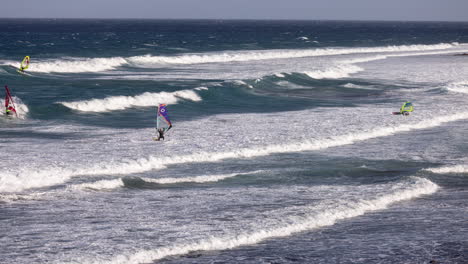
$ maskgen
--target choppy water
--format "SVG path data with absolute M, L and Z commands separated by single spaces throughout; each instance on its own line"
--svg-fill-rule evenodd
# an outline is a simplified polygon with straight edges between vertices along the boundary
M 458 55 L 468 52 L 468 23 L 452 23 L 276 21 L 80 20 L 0 20 L 0 75 L 2 82 L 10 87 L 19 113 L 19 119 L 10 119 L 0 114 L 0 148 L 3 158 L 0 170 L 0 263 L 376 263 L 466 263 L 468 248 L 468 162 L 466 158 L 468 129 L 468 56 Z M 163 142 L 153 142 L 156 105 L 166 102 L 174 127 Z M 416 112 L 406 117 L 390 115 L 406 100 L 414 102 Z M 31 56 L 31 66 L 23 76 L 15 71 L 25 54 Z

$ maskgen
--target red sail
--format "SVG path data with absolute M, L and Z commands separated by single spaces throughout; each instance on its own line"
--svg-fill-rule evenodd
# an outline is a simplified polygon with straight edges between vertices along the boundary
M 12 111 L 17 117 L 17 113 L 12 99 L 11 94 L 7 86 L 5 85 L 6 94 L 5 99 L 5 108 L 6 114 L 10 114 Z

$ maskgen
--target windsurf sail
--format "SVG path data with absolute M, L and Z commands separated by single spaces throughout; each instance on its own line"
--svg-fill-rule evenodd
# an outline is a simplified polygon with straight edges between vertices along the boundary
M 5 89 L 6 93 L 5 98 L 5 107 L 6 115 L 10 115 L 15 114 L 17 117 L 17 114 L 15 106 L 12 98 L 11 95 L 10 91 L 6 85 L 5 84 Z
M 415 109 L 414 108 L 412 104 L 412 103 L 407 101 L 407 102 L 404 103 L 400 109 L 400 113 L 411 112 Z
M 169 130 L 172 126 L 172 124 L 169 118 L 167 111 L 167 105 L 165 104 L 159 104 L 158 108 L 156 124 L 156 129 L 159 131 L 161 129 L 165 132 Z
M 29 56 L 25 56 L 21 63 L 20 68 L 21 72 L 22 71 L 26 70 L 29 66 L 30 62 L 30 58 Z

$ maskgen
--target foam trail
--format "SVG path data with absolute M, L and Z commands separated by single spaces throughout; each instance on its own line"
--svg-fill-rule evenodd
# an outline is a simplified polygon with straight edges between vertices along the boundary
M 453 51 L 436 51 L 434 52 L 425 52 L 411 53 L 397 54 L 377 55 L 375 56 L 358 58 L 339 61 L 337 66 L 324 70 L 312 71 L 304 72 L 305 74 L 314 79 L 334 79 L 345 78 L 350 76 L 350 74 L 357 73 L 363 71 L 364 69 L 352 64 L 368 62 L 385 59 L 393 57 L 407 57 L 412 56 L 433 55 L 442 54 L 453 53 Z M 455 84 L 458 87 L 468 84 L 462 82 Z M 465 91 L 458 91 L 463 92 L 468 93 L 468 92 L 465 86 Z M 448 89 L 450 90 L 450 86 Z
M 43 199 L 50 193 L 43 192 L 39 192 L 41 193 L 23 194 L 0 194 L 0 202 L 9 203 L 20 201 L 24 201 L 39 200 Z
M 76 190 L 86 189 L 99 190 L 104 190 L 120 188 L 124 186 L 124 185 L 121 179 L 114 179 L 112 180 L 102 180 L 95 182 L 89 183 L 85 183 L 68 186 L 67 189 Z
M 260 173 L 264 170 L 259 170 L 255 171 L 240 173 L 220 174 L 212 175 L 208 175 L 188 177 L 178 178 L 161 178 L 157 179 L 151 178 L 141 178 L 143 181 L 148 182 L 160 184 L 190 183 L 196 183 L 217 182 L 225 179 L 243 175 Z M 120 179 L 115 179 L 111 180 L 102 180 L 95 182 L 89 183 L 85 183 L 73 185 L 68 187 L 70 189 L 84 189 L 103 190 L 114 189 L 124 187 L 124 182 Z
M 388 52 L 401 52 L 439 50 L 449 49 L 458 46 L 458 43 L 447 44 L 442 42 L 441 44 L 429 45 L 413 45 L 391 46 L 380 47 L 358 48 L 338 48 L 316 49 L 294 50 L 280 50 L 258 51 L 237 52 L 229 51 L 221 53 L 199 54 L 189 54 L 177 56 L 138 56 L 129 58 L 130 61 L 137 65 L 144 64 L 191 64 L 212 63 L 235 62 L 240 62 L 260 60 L 279 59 L 295 58 L 321 56 L 367 53 Z
M 429 168 L 424 170 L 439 174 L 446 174 L 450 173 L 459 174 L 468 173 L 468 165 L 456 165 L 452 166 L 447 166 L 436 168 Z
M 163 178 L 159 179 L 143 178 L 143 180 L 150 182 L 152 182 L 162 184 L 171 184 L 178 183 L 191 182 L 196 183 L 215 182 L 234 177 L 242 175 L 253 174 L 259 173 L 263 171 L 261 170 L 257 170 L 259 171 L 256 171 L 241 173 L 219 174 L 215 175 L 193 176 L 195 177 L 173 178 Z
M 347 202 L 343 201 L 339 203 L 334 207 L 318 213 L 309 213 L 301 217 L 292 217 L 282 220 L 275 219 L 279 222 L 273 227 L 262 229 L 248 233 L 233 234 L 217 237 L 211 237 L 197 241 L 163 247 L 151 250 L 142 250 L 134 253 L 120 255 L 111 259 L 95 259 L 90 261 L 82 260 L 76 260 L 70 263 L 97 264 L 125 264 L 152 263 L 156 260 L 162 259 L 166 257 L 187 254 L 194 251 L 228 250 L 236 247 L 256 244 L 268 239 L 282 237 L 287 237 L 297 233 L 311 230 L 322 227 L 334 225 L 338 221 L 356 217 L 373 211 L 382 210 L 397 202 L 414 199 L 423 195 L 431 194 L 437 191 L 438 186 L 427 179 L 419 178 L 414 178 L 413 182 L 406 182 L 389 188 L 389 193 L 380 196 L 373 199 L 362 200 L 354 202 Z
M 201 97 L 195 92 L 192 90 L 180 90 L 182 91 L 170 92 L 151 93 L 147 92 L 136 96 L 113 96 L 102 99 L 96 99 L 71 102 L 58 102 L 71 109 L 86 112 L 106 112 L 134 107 L 140 107 L 155 106 L 160 103 L 173 104 L 177 103 L 180 99 L 180 98 L 193 101 L 202 101 Z
M 139 173 L 139 172 L 165 168 L 164 164 L 156 164 L 148 159 L 142 158 L 137 160 L 130 160 L 126 162 L 122 162 L 117 164 L 113 163 L 98 164 L 89 168 L 71 168 L 51 167 L 45 170 L 26 169 L 22 169 L 17 172 L 11 173 L 7 173 L 0 175 L 0 192 L 18 192 L 27 189 L 55 185 L 64 183 L 74 176 L 83 175 L 101 175 L 105 174 L 110 175 Z

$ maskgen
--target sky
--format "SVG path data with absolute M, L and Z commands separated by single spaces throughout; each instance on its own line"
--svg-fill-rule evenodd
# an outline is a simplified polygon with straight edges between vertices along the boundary
M 260 19 L 305 20 L 381 20 L 426 21 L 468 21 L 468 0 L 0 0 L 0 18 L 125 18 L 148 19 Z

